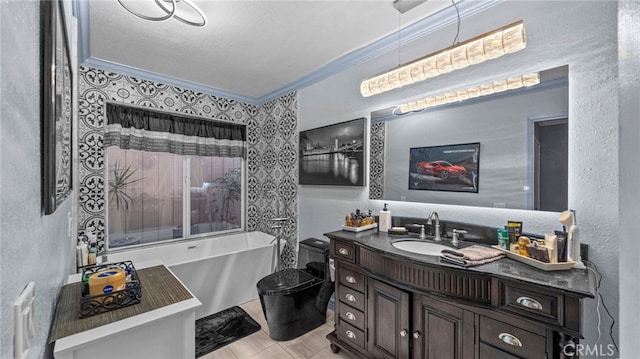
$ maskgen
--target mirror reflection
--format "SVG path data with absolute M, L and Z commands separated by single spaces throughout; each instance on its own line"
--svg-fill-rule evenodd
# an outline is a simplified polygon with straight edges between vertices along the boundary
M 564 211 L 567 207 L 568 123 L 568 66 L 540 71 L 540 81 L 538 85 L 434 107 L 418 112 L 395 116 L 393 107 L 371 113 L 371 169 L 370 198 L 387 200 L 552 211 Z M 473 144 L 473 150 L 466 156 L 461 151 L 467 149 L 464 144 Z M 458 172 L 445 171 L 442 160 L 449 166 Z M 424 149 L 416 155 L 416 149 Z

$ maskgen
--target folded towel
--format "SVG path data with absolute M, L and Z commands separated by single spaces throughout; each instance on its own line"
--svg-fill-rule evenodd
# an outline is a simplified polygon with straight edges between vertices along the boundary
M 504 252 L 500 250 L 488 247 L 477 245 L 472 245 L 472 246 L 458 250 L 446 249 L 441 252 L 442 258 L 452 263 L 467 267 L 489 263 L 502 258 L 505 256 Z

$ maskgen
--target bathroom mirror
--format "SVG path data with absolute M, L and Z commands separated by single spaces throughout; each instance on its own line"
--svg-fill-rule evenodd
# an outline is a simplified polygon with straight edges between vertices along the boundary
M 399 116 L 393 115 L 393 107 L 371 113 L 371 138 L 370 155 L 371 167 L 370 198 L 374 199 L 550 211 L 561 211 L 567 209 L 568 123 L 568 65 L 540 72 L 540 84 L 431 108 Z M 474 158 L 459 158 L 460 163 L 442 164 L 437 162 L 446 158 L 423 158 L 420 163 L 421 168 L 416 169 L 416 160 L 410 157 L 410 149 L 428 147 L 455 148 L 456 144 L 479 143 L 479 155 Z M 448 191 L 439 189 L 458 186 L 463 189 L 464 183 L 474 183 L 478 191 Z M 457 175 L 444 175 L 436 166 L 457 166 Z M 456 156 L 448 155 L 449 159 L 458 160 Z

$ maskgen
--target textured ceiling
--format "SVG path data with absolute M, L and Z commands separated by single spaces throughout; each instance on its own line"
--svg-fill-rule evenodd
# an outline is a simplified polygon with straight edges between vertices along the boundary
M 403 14 L 395 9 L 391 0 L 275 1 L 215 1 L 193 0 L 207 16 L 209 22 L 203 27 L 189 26 L 174 19 L 158 22 L 143 20 L 130 14 L 119 5 L 117 0 L 91 0 L 88 21 L 81 19 L 88 31 L 88 58 L 94 62 L 115 65 L 216 89 L 236 95 L 240 98 L 260 99 L 288 86 L 313 73 L 320 72 L 327 64 L 396 32 L 401 28 L 452 5 L 449 0 L 430 0 Z M 131 3 L 142 10 L 142 6 L 155 6 L 154 0 L 121 0 L 127 4 Z

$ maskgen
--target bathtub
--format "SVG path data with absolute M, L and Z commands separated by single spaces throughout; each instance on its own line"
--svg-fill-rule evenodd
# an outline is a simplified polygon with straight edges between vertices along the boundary
M 113 253 L 108 254 L 108 262 L 115 262 L 129 260 L 134 264 L 152 260 L 161 260 L 203 304 L 196 312 L 196 319 L 201 318 L 236 305 L 258 298 L 256 285 L 259 280 L 272 272 L 276 262 L 276 243 L 273 236 L 262 232 L 241 232 L 198 240 L 180 242 Z M 285 241 L 281 240 L 281 250 L 284 246 Z

